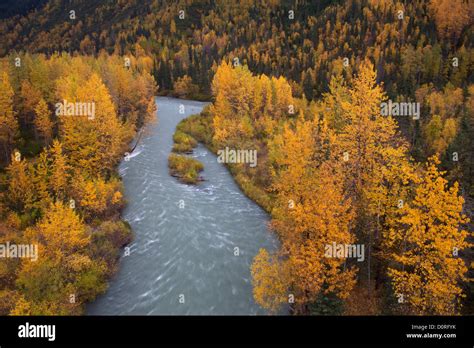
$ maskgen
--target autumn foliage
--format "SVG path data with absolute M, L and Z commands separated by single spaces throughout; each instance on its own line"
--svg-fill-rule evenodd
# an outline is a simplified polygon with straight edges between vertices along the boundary
M 463 199 L 459 194 L 457 182 L 450 187 L 438 169 L 439 161 L 432 158 L 425 167 L 418 164 L 410 156 L 408 143 L 400 133 L 395 118 L 381 115 L 380 106 L 387 98 L 382 85 L 377 83 L 373 65 L 367 61 L 361 64 L 358 75 L 348 84 L 341 78 L 334 78 L 329 91 L 318 103 L 292 97 L 290 86 L 284 78 L 269 78 L 264 75 L 255 76 L 245 67 L 234 67 L 224 61 L 218 69 L 212 84 L 215 101 L 202 118 L 211 117 L 213 138 L 208 146 L 215 149 L 227 146 L 242 148 L 251 147 L 259 149 L 259 168 L 253 169 L 240 163 L 230 167 L 243 190 L 251 197 L 256 197 L 256 187 L 270 198 L 264 206 L 272 215 L 271 226 L 281 241 L 280 251 L 272 254 L 261 248 L 251 268 L 255 300 L 262 306 L 273 312 L 290 307 L 294 313 L 304 314 L 322 311 L 320 305 L 322 297 L 334 302 L 334 308 L 342 305 L 348 313 L 377 313 L 378 307 L 363 310 L 351 297 L 364 293 L 379 304 L 383 301 L 393 303 L 392 312 L 397 313 L 430 314 L 459 314 L 463 296 L 462 283 L 467 281 L 465 261 L 456 253 L 468 247 L 467 234 L 462 228 L 468 220 L 462 213 Z M 359 263 L 349 257 L 327 257 L 325 247 L 334 243 L 340 245 L 362 244 L 365 252 L 365 262 Z M 382 286 L 389 295 L 382 300 Z
M 473 0 L 439 0 L 419 1 L 383 0 L 322 1 L 245 1 L 238 5 L 205 1 L 174 2 L 129 0 L 121 7 L 102 2 L 75 1 L 77 13 L 95 12 L 85 20 L 65 21 L 61 13 L 68 2 L 56 0 L 34 11 L 1 20 L 0 65 L 0 166 L 0 241 L 36 242 L 46 257 L 36 263 L 10 261 L 0 264 L 0 314 L 80 314 L 83 304 L 105 289 L 105 280 L 116 266 L 117 250 L 131 238 L 128 229 L 119 219 L 119 210 L 124 204 L 122 186 L 115 170 L 136 131 L 154 119 L 156 79 L 162 90 L 178 97 L 212 100 L 200 116 L 194 115 L 178 125 L 173 152 L 189 153 L 199 140 L 215 151 L 224 147 L 258 150 L 258 165 L 228 164 L 229 169 L 244 192 L 271 214 L 270 226 L 280 239 L 280 249 L 273 253 L 262 249 L 255 257 L 251 270 L 255 301 L 272 313 L 289 308 L 295 314 L 343 313 L 350 314 L 458 314 L 472 304 L 473 291 L 466 263 L 473 258 L 469 232 L 474 198 L 474 157 Z M 419 102 L 422 116 L 419 120 L 381 115 L 380 104 L 388 100 Z M 170 156 L 171 173 L 188 182 L 197 182 L 202 165 L 175 153 Z M 57 116 L 55 104 L 62 101 L 95 103 L 95 118 Z M 349 257 L 327 257 L 325 247 L 330 244 L 362 245 L 365 256 L 363 263 Z M 177 13 L 183 8 L 191 22 L 179 20 Z
M 1 232 L 2 240 L 13 234 L 18 243 L 38 245 L 38 261 L 26 259 L 11 265 L 0 278 L 2 289 L 0 314 L 25 315 L 60 315 L 81 314 L 85 303 L 92 300 L 107 288 L 107 280 L 115 269 L 120 248 L 131 240 L 130 229 L 118 218 L 124 203 L 122 184 L 115 171 L 137 129 L 153 120 L 155 111 L 154 100 L 155 84 L 148 71 L 135 67 L 133 57 L 131 67 L 126 67 L 122 58 L 116 56 L 84 57 L 29 55 L 21 55 L 22 66 L 14 67 L 12 57 L 2 59 L 0 98 L 3 113 L 0 118 L 0 139 L 3 151 L 0 157 L 6 168 L 5 183 L 0 198 Z M 94 117 L 60 114 L 57 104 L 66 101 L 73 103 L 78 102 L 94 103 Z

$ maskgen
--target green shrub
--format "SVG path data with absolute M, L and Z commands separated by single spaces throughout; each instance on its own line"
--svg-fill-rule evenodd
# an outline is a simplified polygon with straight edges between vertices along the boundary
M 132 241 L 133 237 L 130 225 L 126 221 L 116 220 L 109 220 L 102 223 L 96 228 L 92 234 L 92 241 L 89 253 L 92 259 L 105 261 L 107 265 L 107 273 L 110 277 L 115 271 L 121 251 L 121 249 Z
M 177 131 L 179 131 L 191 135 L 195 139 L 200 142 L 208 146 L 212 145 L 213 132 L 212 119 L 211 115 L 207 111 L 207 106 L 201 114 L 192 115 L 185 119 L 180 122 L 177 127 Z
M 194 138 L 187 134 L 179 130 L 178 130 L 173 134 L 173 139 L 175 143 L 173 147 L 172 151 L 178 153 L 189 153 L 197 146 L 197 142 Z
M 189 184 L 195 184 L 201 180 L 199 174 L 203 169 L 203 164 L 196 159 L 172 153 L 168 159 L 168 163 L 171 175 L 176 177 L 182 182 Z

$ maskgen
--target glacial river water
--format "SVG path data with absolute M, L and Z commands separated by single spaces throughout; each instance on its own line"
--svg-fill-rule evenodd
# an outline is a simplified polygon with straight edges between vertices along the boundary
M 206 166 L 202 174 L 206 180 L 195 187 L 182 184 L 168 174 L 167 159 L 172 147 L 172 136 L 176 126 L 181 119 L 200 112 L 206 103 L 158 97 L 158 121 L 142 139 L 128 161 L 123 161 L 119 168 L 125 187 L 125 193 L 128 204 L 123 216 L 132 226 L 135 238 L 130 246 L 130 255 L 121 257 L 119 271 L 111 281 L 108 291 L 86 307 L 88 315 L 181 315 L 185 314 L 204 315 L 213 314 L 220 315 L 265 314 L 264 310 L 253 301 L 250 268 L 253 258 L 261 247 L 274 251 L 278 245 L 277 239 L 267 228 L 269 217 L 264 211 L 242 193 L 225 167 L 217 161 L 217 157 L 200 144 L 192 156 L 200 160 Z M 179 112 L 180 104 L 184 105 L 184 115 Z

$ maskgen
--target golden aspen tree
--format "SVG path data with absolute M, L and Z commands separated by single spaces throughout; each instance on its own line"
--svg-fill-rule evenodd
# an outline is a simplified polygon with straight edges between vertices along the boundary
M 23 80 L 21 84 L 21 91 L 20 91 L 23 102 L 22 103 L 21 114 L 19 115 L 23 120 L 24 123 L 29 124 L 32 122 L 32 117 L 35 112 L 35 108 L 42 97 L 41 96 L 41 92 L 36 88 L 27 80 Z
M 92 179 L 87 179 L 81 176 L 80 173 L 76 173 L 74 182 L 72 184 L 72 195 L 76 201 L 79 209 L 83 212 L 86 219 L 100 217 L 104 215 L 110 210 L 121 205 L 122 201 L 121 186 L 119 180 L 113 179 L 106 181 L 100 177 Z
M 269 118 L 273 118 L 273 117 L 275 113 L 273 102 L 272 82 L 270 78 L 265 75 L 260 75 L 260 79 L 262 86 L 263 109 L 263 114 Z
M 128 110 L 130 110 L 123 115 L 119 113 L 119 117 L 121 120 L 125 120 L 135 126 L 136 130 L 149 122 L 153 122 L 155 119 L 155 114 L 156 110 L 154 97 L 155 93 L 154 89 L 150 88 L 152 84 L 149 79 L 152 79 L 150 75 L 143 75 L 138 77 L 128 76 L 128 82 L 124 82 L 130 90 L 125 90 L 123 99 L 127 98 Z M 114 99 L 114 96 L 111 90 L 111 97 Z M 118 109 L 120 112 L 120 107 Z
M 325 117 L 329 126 L 336 132 L 340 132 L 344 127 L 348 121 L 345 116 L 342 104 L 349 102 L 349 90 L 346 85 L 341 75 L 331 79 L 329 86 L 329 92 L 324 94 L 323 97 L 322 113 L 324 113 Z
M 221 92 L 227 95 L 230 88 L 230 84 L 234 75 L 233 72 L 232 66 L 225 61 L 221 61 L 223 62 L 218 66 L 212 82 L 212 92 L 215 97 Z
M 337 174 L 337 169 L 326 162 L 317 170 L 309 170 L 303 180 L 305 186 L 296 202 L 288 202 L 288 196 L 296 193 L 290 190 L 284 197 L 278 195 L 282 206 L 286 204 L 287 212 L 282 216 L 276 214 L 272 223 L 278 233 L 283 236 L 283 248 L 288 254 L 288 260 L 291 270 L 292 288 L 295 292 L 295 303 L 303 306 L 315 300 L 319 294 L 334 294 L 342 299 L 347 297 L 355 283 L 355 269 L 344 267 L 346 260 L 346 256 L 340 257 L 325 255 L 326 247 L 334 244 L 339 245 L 353 244 L 355 239 L 350 230 L 354 215 L 350 208 L 350 202 L 343 196 L 341 176 Z
M 250 113 L 257 137 L 261 138 L 265 141 L 270 139 L 275 131 L 276 123 L 277 123 L 272 117 L 273 113 L 272 98 L 271 80 L 265 75 L 261 75 L 254 78 L 254 84 L 251 109 Z M 280 112 L 288 111 L 289 106 L 287 103 Z
M 156 114 L 157 108 L 154 95 L 153 96 L 149 98 L 146 111 L 145 116 L 142 122 L 144 124 L 143 125 L 147 124 L 151 124 L 155 122 L 156 122 Z M 139 126 L 142 126 L 142 124 L 139 124 Z
M 26 160 L 19 158 L 12 154 L 10 164 L 7 168 L 8 178 L 8 200 L 11 206 L 16 210 L 22 212 L 31 204 L 33 197 L 33 189 L 31 183 L 30 169 Z
M 90 176 L 95 176 L 102 173 L 110 171 L 120 158 L 124 151 L 124 140 L 127 136 L 124 128 L 118 120 L 114 105 L 110 96 L 105 86 L 98 75 L 93 74 L 90 79 L 80 86 L 78 86 L 76 91 L 73 95 L 71 90 L 67 92 L 71 97 L 68 101 L 89 103 L 95 110 L 93 117 L 88 117 L 91 115 L 61 116 L 61 137 L 65 153 L 67 154 L 69 166 L 79 167 Z
M 457 136 L 461 117 L 461 112 L 464 100 L 462 88 L 454 88 L 448 85 L 443 92 L 434 91 L 424 96 L 424 99 L 431 112 L 431 119 L 422 125 L 422 131 L 423 139 L 426 145 L 426 152 L 430 155 L 436 154 L 443 155 L 447 149 Z M 423 89 L 420 89 L 420 94 L 423 94 Z
M 367 244 L 367 271 L 368 289 L 371 290 L 372 266 L 372 250 L 374 245 L 378 245 L 380 241 L 380 233 L 387 213 L 405 194 L 402 189 L 403 185 L 409 178 L 412 168 L 409 161 L 407 142 L 398 134 L 396 121 L 392 117 L 381 115 L 381 103 L 387 98 L 381 86 L 376 83 L 376 74 L 370 62 L 364 62 L 360 68 L 358 76 L 354 78 L 348 92 L 348 97 L 337 98 L 342 112 L 344 125 L 337 137 L 333 150 L 333 160 L 341 162 L 345 179 L 345 188 L 352 200 L 352 204 L 357 214 L 356 227 L 358 232 L 359 242 Z
M 171 34 L 175 34 L 176 32 L 176 24 L 174 20 L 175 19 L 172 19 L 170 25 L 170 32 Z
M 353 218 L 349 202 L 343 197 L 342 186 L 341 171 L 327 163 L 315 163 L 316 154 L 315 138 L 316 120 L 305 121 L 301 112 L 293 129 L 286 123 L 282 134 L 275 137 L 271 144 L 274 167 L 274 183 L 272 188 L 276 193 L 276 205 L 272 212 L 272 226 L 282 239 L 282 251 L 280 256 L 284 261 L 284 266 L 288 271 L 288 286 L 293 294 L 297 312 L 306 312 L 308 304 L 315 300 L 320 294 L 334 294 L 341 298 L 347 297 L 354 284 L 355 269 L 344 268 L 345 258 L 327 257 L 325 247 L 330 244 L 350 244 L 355 240 L 350 231 L 350 225 Z M 268 256 L 261 253 L 255 261 L 257 265 L 253 274 L 255 283 L 265 282 L 266 273 L 275 274 L 278 263 L 272 260 L 272 266 L 268 265 Z M 280 295 L 281 290 L 270 289 L 268 294 L 264 294 L 265 286 L 255 290 L 256 301 L 275 310 L 277 299 L 271 297 L 288 300 Z
M 278 312 L 283 303 L 288 303 L 289 292 L 290 288 L 290 270 L 286 261 L 278 260 L 277 255 L 271 255 L 264 249 L 260 249 L 258 254 L 254 258 L 251 268 L 253 291 L 254 299 L 259 305 L 273 313 Z
M 61 142 L 57 140 L 54 140 L 52 145 L 49 150 L 51 158 L 51 173 L 49 181 L 50 189 L 51 191 L 57 199 L 64 199 L 68 184 L 69 178 L 69 172 L 68 174 L 69 166 L 67 163 L 67 159 L 63 151 L 63 146 Z
M 52 139 L 53 131 L 53 123 L 50 118 L 50 112 L 47 104 L 42 97 L 35 108 L 35 125 L 37 130 L 40 134 L 44 141 L 45 145 L 49 145 Z
M 463 28 L 471 22 L 471 17 L 473 12 L 472 5 L 473 6 L 471 1 L 455 0 L 430 0 L 429 7 L 431 13 L 435 19 L 439 35 L 444 38 L 453 40 L 457 40 Z
M 48 157 L 48 151 L 44 149 L 41 153 L 34 168 L 33 182 L 35 190 L 36 199 L 37 201 L 35 205 L 38 208 L 43 212 L 49 205 L 52 201 L 51 197 L 49 193 L 50 183 L 50 165 Z
M 278 120 L 289 114 L 294 114 L 295 104 L 291 92 L 291 87 L 283 77 L 269 79 L 266 75 L 253 76 L 247 68 L 241 66 L 233 67 L 224 61 L 217 69 L 213 82 L 212 89 L 215 96 L 215 102 L 210 106 L 210 111 L 213 116 L 213 143 L 219 146 L 252 143 L 256 135 L 264 141 L 270 137 Z
M 214 143 L 219 146 L 240 144 L 253 139 L 254 135 L 254 128 L 252 120 L 251 111 L 254 83 L 255 78 L 250 72 L 247 67 L 238 66 L 233 68 L 224 61 L 217 70 L 216 77 L 213 81 L 212 89 L 216 96 L 216 101 L 210 106 L 210 111 L 213 116 L 214 136 Z
M 409 313 L 421 315 L 453 315 L 459 313 L 461 299 L 465 296 L 460 285 L 460 281 L 466 281 L 467 268 L 463 259 L 459 257 L 459 252 L 469 246 L 467 239 L 468 233 L 461 227 L 469 221 L 462 212 L 464 200 L 459 194 L 459 188 L 457 182 L 449 188 L 447 180 L 443 178 L 444 172 L 438 171 L 439 160 L 435 157 L 431 157 L 426 165 L 426 170 L 421 174 L 420 183 L 416 186 L 414 198 L 405 204 L 401 211 L 401 216 L 398 224 L 387 231 L 385 238 L 387 247 L 396 247 L 391 256 L 399 267 L 389 267 L 389 275 L 391 279 L 395 295 L 402 298 L 402 304 Z
M 19 130 L 17 121 L 13 107 L 13 97 L 14 93 L 7 73 L 3 72 L 0 76 L 0 142 L 3 148 L 3 157 L 5 161 L 9 160 L 10 153 L 15 142 L 15 138 Z
M 228 120 L 227 115 L 231 115 L 231 108 L 230 104 L 226 98 L 223 93 L 219 93 L 216 98 L 216 100 L 210 108 L 210 111 L 213 116 L 213 127 L 214 131 L 213 142 L 214 144 L 219 145 L 224 144 L 228 139 L 230 135 L 230 129 L 229 131 L 230 123 Z
M 82 250 L 90 243 L 90 236 L 81 218 L 76 213 L 76 212 L 67 205 L 59 201 L 55 201 L 49 208 L 41 220 L 37 223 L 35 227 L 26 233 L 28 238 L 32 240 L 37 241 L 47 247 L 43 252 L 55 257 L 59 251 L 64 255 L 69 255 Z
M 304 121 L 301 111 L 293 130 L 289 123 L 284 125 L 283 131 L 281 135 L 276 135 L 270 145 L 270 155 L 274 163 L 273 174 L 276 178 L 273 189 L 283 195 L 291 195 L 292 193 L 296 196 L 305 189 L 303 180 L 307 174 L 306 170 L 312 166 L 312 157 L 315 147 L 315 141 L 313 136 L 313 132 L 315 125 L 313 121 Z M 298 204 L 299 198 L 295 196 L 292 200 Z
M 275 117 L 280 118 L 288 115 L 289 109 L 289 105 L 294 107 L 295 103 L 292 96 L 291 87 L 287 81 L 284 77 L 280 76 L 279 78 L 272 78 L 272 83 L 274 87 L 275 110 L 277 111 Z
M 25 239 L 38 246 L 38 259 L 35 263 L 28 260 L 23 261 L 17 280 L 17 284 L 24 297 L 30 304 L 31 314 L 55 315 L 78 314 L 82 300 L 78 298 L 74 303 L 70 301 L 71 294 L 81 295 L 87 292 L 87 281 L 96 282 L 99 275 L 103 270 L 101 265 L 95 265 L 86 253 L 91 241 L 90 233 L 83 221 L 73 209 L 59 201 L 55 201 L 46 211 L 44 215 L 35 226 L 28 228 L 25 232 Z M 83 277 L 90 278 L 83 284 Z
M 60 69 L 51 71 L 51 61 L 48 61 L 45 55 L 35 55 L 31 57 L 32 62 L 28 64 L 30 68 L 29 71 L 29 81 L 34 89 L 36 95 L 36 91 L 41 92 L 36 96 L 41 96 L 48 102 L 52 102 L 52 95 L 54 92 L 54 79 L 50 79 L 52 75 L 61 73 Z M 31 99 L 33 108 L 37 104 L 37 100 Z
M 105 72 L 105 77 L 107 80 L 107 85 L 110 95 L 116 106 L 117 115 L 121 121 L 131 120 L 133 124 L 138 118 L 137 105 L 139 102 L 140 93 L 145 87 L 142 79 L 134 80 L 129 70 L 118 64 L 109 64 L 103 63 L 103 68 Z

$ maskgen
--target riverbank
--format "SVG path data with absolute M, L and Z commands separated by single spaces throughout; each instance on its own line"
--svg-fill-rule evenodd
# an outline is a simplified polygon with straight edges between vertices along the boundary
M 212 95 L 198 92 L 199 93 L 193 93 L 187 94 L 185 98 L 179 97 L 175 91 L 171 90 L 160 90 L 157 94 L 158 97 L 163 97 L 174 98 L 182 100 L 196 101 L 203 102 L 211 102 L 213 98 Z
M 268 313 L 253 301 L 250 271 L 251 262 L 260 248 L 276 250 L 279 242 L 267 228 L 269 217 L 261 208 L 243 194 L 226 168 L 218 162 L 215 155 L 202 145 L 198 144 L 191 157 L 203 163 L 205 181 L 196 186 L 184 185 L 169 175 L 167 163 L 173 144 L 173 135 L 179 120 L 200 113 L 205 104 L 200 102 L 163 97 L 157 97 L 159 122 L 150 128 L 129 160 L 121 162 L 119 169 L 125 187 L 124 195 L 128 203 L 123 213 L 124 219 L 130 223 L 136 237 L 128 247 L 130 252 L 128 256 L 122 256 L 117 274 L 111 281 L 108 291 L 88 306 L 87 313 L 91 315 L 182 315 L 186 314 L 207 315 L 251 315 Z M 184 105 L 184 114 L 180 113 L 179 105 Z
M 154 96 L 156 85 L 148 70 L 133 64 L 128 67 L 124 66 L 122 57 L 116 55 L 80 56 L 71 57 L 65 54 L 43 55 L 18 54 L 1 59 L 3 69 L 0 73 L 0 88 L 5 94 L 4 107 L 8 112 L 12 137 L 0 161 L 5 170 L 0 187 L 0 242 L 7 241 L 17 244 L 35 245 L 40 254 L 35 262 L 23 259 L 6 260 L 0 272 L 0 315 L 81 315 L 85 305 L 107 289 L 107 283 L 118 267 L 118 260 L 123 247 L 131 241 L 132 235 L 129 225 L 120 219 L 120 212 L 125 204 L 122 184 L 117 172 L 117 165 L 123 158 L 136 131 L 155 117 Z M 76 97 L 90 106 L 88 113 L 68 114 L 57 108 L 56 101 L 66 101 Z M 25 62 L 25 68 L 14 65 L 14 58 Z M 49 79 L 38 79 L 34 71 L 40 71 Z
M 213 131 L 212 116 L 207 108 L 205 108 L 200 114 L 191 116 L 181 121 L 178 125 L 175 134 L 178 132 L 186 134 L 201 143 L 213 153 L 217 155 L 218 148 L 212 143 L 213 135 Z M 237 164 L 225 163 L 225 164 L 235 181 L 243 192 L 248 197 L 256 203 L 268 213 L 271 215 L 273 198 L 270 192 L 268 192 L 262 187 L 255 182 L 255 176 L 248 175 L 243 165 Z

